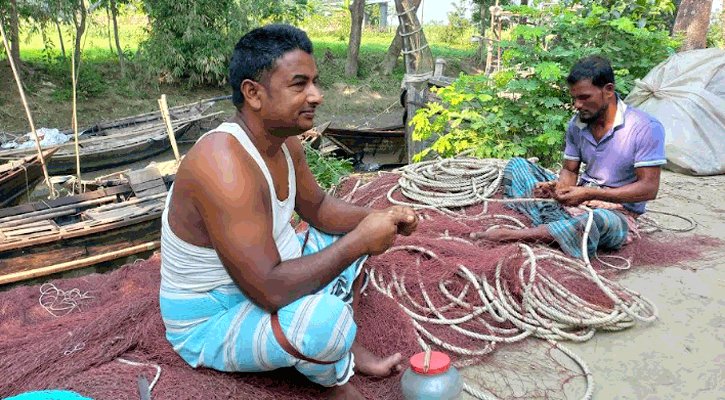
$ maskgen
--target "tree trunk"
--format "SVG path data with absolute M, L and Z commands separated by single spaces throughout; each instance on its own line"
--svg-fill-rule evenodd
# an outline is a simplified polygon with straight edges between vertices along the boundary
M 75 4 L 76 8 L 73 12 L 74 25 L 76 30 L 75 43 L 74 54 L 76 66 L 76 73 L 77 75 L 79 70 L 81 59 L 81 51 L 82 37 L 85 31 L 86 27 L 86 23 L 87 11 L 85 5 L 84 0 L 80 0 Z M 80 13 L 80 21 L 77 14 Z
M 110 8 L 110 4 L 106 3 L 105 10 L 106 10 L 107 22 L 107 38 L 108 42 L 109 50 L 113 54 L 114 50 L 112 43 L 111 23 Z
M 432 144 L 437 138 L 433 138 L 422 142 L 413 139 L 413 128 L 410 124 L 410 120 L 424 103 L 427 96 L 428 86 L 428 80 L 425 74 L 433 72 L 433 60 L 432 53 L 416 13 L 414 0 L 395 0 L 396 10 L 399 16 L 400 32 L 402 37 L 406 70 L 406 75 L 404 81 L 405 90 L 404 95 L 405 105 L 405 128 L 406 148 L 408 163 L 412 162 L 414 156 Z
M 389 47 L 385 57 L 381 65 L 381 70 L 382 74 L 387 76 L 391 75 L 397 64 L 397 62 L 403 47 L 403 40 L 401 35 L 400 37 L 400 26 L 398 26 L 395 36 Z M 422 0 L 413 0 L 414 5 L 416 12 Z
M 20 51 L 19 28 L 19 19 L 17 11 L 17 5 L 16 0 L 10 0 L 10 20 L 9 39 L 11 43 L 11 52 L 10 56 L 12 57 L 14 62 L 17 67 L 21 67 Z
M 398 59 L 403 46 L 403 40 L 401 35 L 400 37 L 400 26 L 398 26 L 395 36 L 388 49 L 385 57 L 381 64 L 381 71 L 383 75 L 387 76 L 391 75 L 397 64 Z
M 401 33 L 403 37 L 403 47 L 405 56 L 406 70 L 406 74 L 419 74 L 433 71 L 433 60 L 432 53 L 420 23 L 415 12 L 415 0 L 396 0 L 395 3 L 401 26 Z
M 117 19 L 118 11 L 117 4 L 115 0 L 111 0 L 110 3 L 111 10 L 113 23 L 114 35 L 116 48 L 118 55 L 121 71 L 122 75 L 124 72 L 124 56 L 122 48 L 120 44 L 120 40 L 118 32 L 118 24 Z
M 364 14 L 364 10 L 365 0 L 354 0 L 350 6 L 352 24 L 351 27 L 351 32 L 349 41 L 345 71 L 346 76 L 351 77 L 357 76 L 359 66 L 358 61 L 359 50 L 361 41 L 362 30 Z
M 64 44 L 64 42 L 60 25 L 57 19 L 54 19 L 54 20 L 57 30 L 60 46 L 62 56 L 65 60 L 66 54 Z
M 683 51 L 697 49 L 701 49 L 706 47 L 706 39 L 709 26 L 712 0 L 683 0 L 679 7 L 673 30 L 674 33 L 685 33 L 685 40 L 680 50 Z

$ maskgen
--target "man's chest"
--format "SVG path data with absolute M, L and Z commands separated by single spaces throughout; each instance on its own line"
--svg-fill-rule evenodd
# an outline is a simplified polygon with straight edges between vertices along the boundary
M 610 132 L 597 141 L 590 133 L 586 132 L 582 135 L 580 149 L 581 161 L 586 164 L 587 173 L 592 176 L 625 177 L 634 173 L 634 167 L 636 151 L 636 147 L 633 141 L 628 137 L 627 132 Z

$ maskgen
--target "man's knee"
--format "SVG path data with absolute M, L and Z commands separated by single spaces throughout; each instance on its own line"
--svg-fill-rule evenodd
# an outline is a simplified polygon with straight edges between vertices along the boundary
M 620 213 L 605 209 L 595 209 L 593 212 L 594 223 L 599 233 L 599 240 L 598 247 L 606 249 L 619 249 L 626 241 L 628 230 L 627 220 Z
M 512 168 L 520 168 L 527 167 L 531 164 L 527 159 L 519 157 L 514 157 L 510 159 L 505 168 L 509 169 Z
M 357 331 L 357 327 L 353 319 L 352 307 L 337 297 L 329 294 L 306 295 L 304 304 L 299 305 L 305 314 L 298 321 L 301 325 L 289 327 L 293 336 L 295 332 L 301 333 L 301 338 L 297 337 L 295 343 L 305 356 L 322 361 L 335 361 L 341 359 L 350 351 Z

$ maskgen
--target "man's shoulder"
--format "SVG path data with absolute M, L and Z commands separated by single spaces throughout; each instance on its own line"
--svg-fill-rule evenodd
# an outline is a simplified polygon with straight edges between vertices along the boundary
M 579 123 L 578 114 L 574 114 L 570 119 L 567 126 L 567 132 L 572 133 L 579 133 L 582 129 Z
M 212 131 L 195 143 L 185 156 L 177 176 L 181 174 L 187 179 L 200 186 L 208 186 L 218 181 L 229 183 L 243 178 L 247 179 L 254 178 L 257 169 L 253 168 L 254 162 L 252 158 L 246 151 L 242 151 L 241 144 L 231 135 L 220 132 Z
M 639 131 L 643 129 L 647 130 L 660 129 L 663 127 L 661 123 L 657 118 L 643 110 L 640 109 L 633 106 L 628 106 L 625 116 L 625 124 L 633 131 Z

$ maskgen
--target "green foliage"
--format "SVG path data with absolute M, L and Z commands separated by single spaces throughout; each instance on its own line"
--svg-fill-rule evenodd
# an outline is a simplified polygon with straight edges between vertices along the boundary
M 144 5 L 153 25 L 148 38 L 141 46 L 141 53 L 138 61 L 139 69 L 154 81 L 167 83 L 184 81 L 191 85 L 202 84 L 224 84 L 226 81 L 229 57 L 235 43 L 254 23 L 249 10 L 242 9 L 242 3 L 232 0 L 147 0 Z
M 263 23 L 284 23 L 297 24 L 315 12 L 315 3 L 308 0 L 270 0 L 268 1 L 257 1 L 258 9 L 262 11 L 260 16 Z
M 300 24 L 300 28 L 305 30 L 310 37 L 333 37 L 338 41 L 347 43 L 351 32 L 351 15 L 348 9 L 341 7 L 325 13 L 315 13 L 307 18 Z M 367 31 L 363 35 L 363 40 L 366 39 Z
M 518 25 L 511 33 L 513 40 L 502 42 L 505 49 L 502 61 L 504 69 L 490 76 L 480 75 L 470 76 L 462 75 L 450 86 L 436 91 L 442 103 L 432 103 L 421 109 L 412 120 L 415 140 L 435 140 L 432 146 L 416 156 L 417 161 L 433 152 L 443 156 L 451 156 L 471 148 L 479 157 L 509 158 L 514 156 L 539 157 L 546 165 L 558 161 L 561 153 L 566 125 L 572 114 L 565 78 L 570 67 L 580 58 L 599 53 L 613 61 L 619 93 L 624 96 L 632 89 L 634 79 L 643 77 L 650 69 L 673 53 L 678 44 L 664 31 L 652 31 L 639 27 L 631 19 L 623 17 L 615 18 L 602 7 L 595 6 L 590 10 L 577 12 L 561 8 L 543 12 L 528 8 L 520 8 L 533 20 L 542 21 L 540 26 Z
M 572 5 L 577 4 L 582 5 L 585 9 L 595 11 L 597 7 L 603 7 L 607 12 L 611 14 L 611 18 L 627 17 L 636 23 L 641 28 L 646 28 L 650 30 L 669 30 L 674 23 L 676 7 L 674 0 L 569 0 L 565 0 L 563 4 Z
M 707 47 L 710 48 L 714 47 L 719 48 L 725 49 L 725 9 L 719 17 L 712 20 L 710 26 L 707 36 Z
M 446 25 L 443 38 L 443 42 L 451 44 L 457 43 L 468 42 L 473 32 L 471 21 L 466 16 L 466 0 L 461 0 L 457 3 L 450 3 L 454 8 L 454 10 L 448 13 L 448 25 Z
M 350 174 L 353 170 L 353 166 L 351 160 L 344 160 L 333 157 L 329 157 L 322 155 L 320 151 L 309 146 L 309 144 L 304 144 L 307 162 L 311 170 L 317 181 L 323 189 L 327 189 L 339 183 L 342 178 Z

